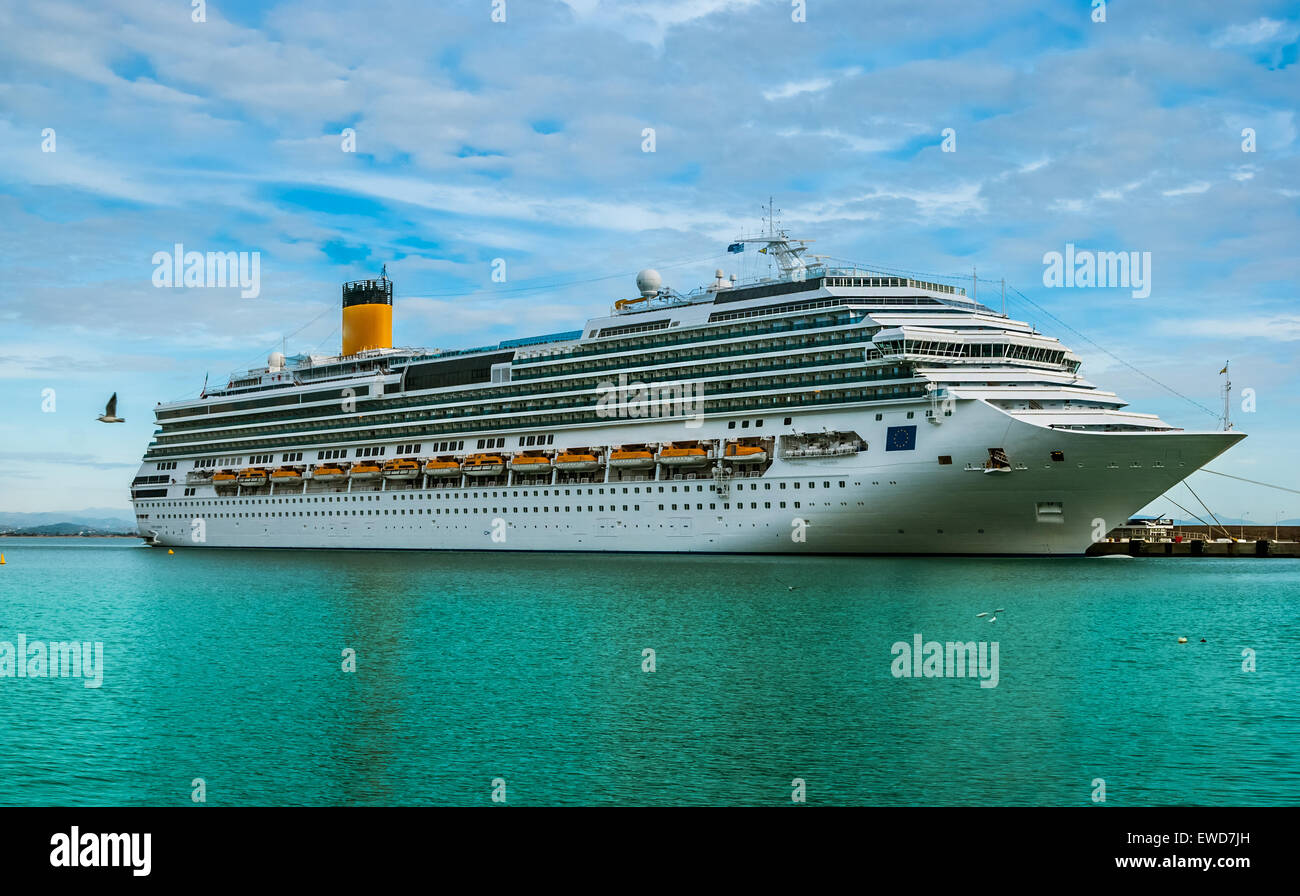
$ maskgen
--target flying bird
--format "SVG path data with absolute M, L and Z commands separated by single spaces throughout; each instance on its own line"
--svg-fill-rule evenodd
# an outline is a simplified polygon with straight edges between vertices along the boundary
M 120 418 L 116 416 L 117 397 L 116 393 L 113 393 L 106 405 L 104 414 L 97 418 L 98 422 L 109 423 L 121 423 L 125 422 L 124 418 Z

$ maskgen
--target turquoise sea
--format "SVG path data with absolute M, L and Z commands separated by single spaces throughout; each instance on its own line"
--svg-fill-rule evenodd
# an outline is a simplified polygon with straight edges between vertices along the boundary
M 510 804 L 792 804 L 793 780 L 803 779 L 808 804 L 1090 805 L 1103 778 L 1107 804 L 1300 805 L 1300 561 L 1242 559 L 902 559 L 256 551 L 146 549 L 131 539 L 0 539 L 0 640 L 103 642 L 102 686 L 88 689 L 80 678 L 0 677 L 0 805 L 189 805 L 200 777 L 208 805 L 492 804 L 495 778 Z M 984 689 L 976 678 L 895 678 L 892 646 L 923 639 L 999 643 L 998 685 Z M 342 670 L 348 648 L 355 651 L 355 673 Z M 1245 649 L 1254 651 L 1255 671 L 1243 671 Z

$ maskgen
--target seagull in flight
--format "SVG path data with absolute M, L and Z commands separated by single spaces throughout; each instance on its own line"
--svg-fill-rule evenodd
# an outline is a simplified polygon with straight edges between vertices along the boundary
M 109 423 L 121 423 L 125 422 L 124 418 L 120 418 L 116 416 L 117 395 L 113 393 L 106 405 L 104 414 L 97 418 L 98 422 Z

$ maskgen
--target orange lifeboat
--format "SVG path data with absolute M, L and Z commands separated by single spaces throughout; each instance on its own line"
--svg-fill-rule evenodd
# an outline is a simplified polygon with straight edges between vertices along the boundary
M 710 461 L 704 448 L 694 447 L 685 448 L 669 447 L 661 450 L 658 457 L 659 463 L 664 466 L 676 468 L 689 467 L 696 467 L 705 465 Z
M 480 454 L 473 454 L 466 458 L 462 465 L 462 470 L 466 475 L 474 477 L 485 477 L 498 475 L 505 471 L 506 462 L 500 455 Z
M 551 473 L 552 465 L 550 458 L 539 455 L 518 455 L 511 459 L 510 468 L 517 475 L 544 475 Z
M 420 466 L 416 461 L 408 459 L 394 459 L 388 461 L 383 465 L 382 474 L 385 479 L 394 480 L 414 480 L 420 476 Z
M 424 467 L 425 474 L 431 477 L 442 478 L 449 478 L 454 477 L 458 478 L 461 474 L 461 468 L 460 464 L 453 460 L 434 459 L 427 462 Z
M 354 480 L 361 481 L 373 480 L 379 478 L 382 474 L 381 468 L 376 464 L 368 462 L 364 462 L 353 466 L 349 472 L 350 477 Z
M 592 472 L 599 469 L 600 463 L 598 459 L 594 454 L 577 452 L 559 454 L 555 460 L 554 466 L 559 471 L 569 473 Z
M 313 470 L 311 478 L 316 481 L 327 482 L 339 481 L 347 478 L 347 473 L 340 467 L 336 465 L 324 465 Z
M 259 487 L 267 484 L 269 477 L 267 470 L 259 467 L 242 469 L 236 478 L 236 483 L 241 487 Z
M 762 447 L 749 445 L 728 444 L 725 450 L 725 456 L 728 461 L 737 464 L 749 464 L 762 463 L 767 460 L 767 453 Z
M 653 453 L 647 450 L 625 450 L 621 449 L 610 452 L 609 467 L 617 469 L 648 469 L 654 467 L 655 461 Z

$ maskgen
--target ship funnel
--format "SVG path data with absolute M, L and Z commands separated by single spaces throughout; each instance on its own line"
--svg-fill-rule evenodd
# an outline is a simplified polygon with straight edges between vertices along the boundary
M 361 280 L 345 283 L 342 288 L 342 354 L 347 357 L 369 349 L 392 348 L 392 283 L 385 275 L 378 279 Z

